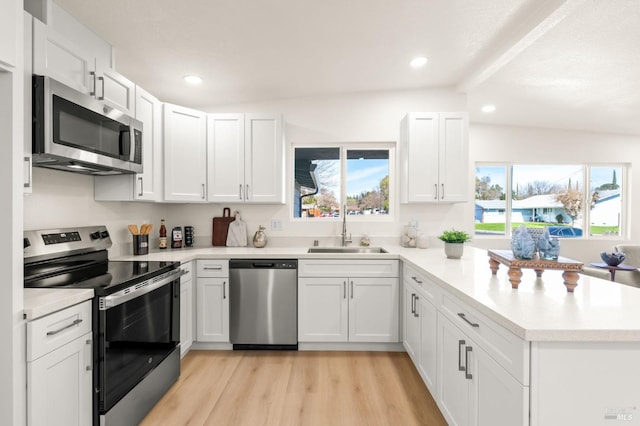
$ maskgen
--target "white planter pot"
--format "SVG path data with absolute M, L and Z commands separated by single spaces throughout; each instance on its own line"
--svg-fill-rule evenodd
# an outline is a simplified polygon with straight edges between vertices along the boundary
M 448 258 L 453 259 L 457 259 L 461 258 L 463 254 L 464 244 L 465 243 L 446 243 L 445 241 L 445 253 L 447 257 Z

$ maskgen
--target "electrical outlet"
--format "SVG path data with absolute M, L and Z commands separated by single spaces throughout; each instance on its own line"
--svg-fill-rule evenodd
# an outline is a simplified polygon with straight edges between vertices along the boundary
M 278 219 L 272 219 L 271 222 L 271 230 L 274 231 L 282 231 L 283 229 L 282 221 Z

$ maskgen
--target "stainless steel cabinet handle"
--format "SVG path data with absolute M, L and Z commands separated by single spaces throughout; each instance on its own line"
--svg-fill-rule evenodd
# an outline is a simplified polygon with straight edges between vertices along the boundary
M 140 186 L 140 190 L 139 191 L 138 196 L 143 196 L 143 177 L 142 176 L 138 177 L 138 178 Z
M 249 184 L 245 185 L 245 199 L 248 200 L 249 200 L 250 196 L 249 189 L 249 185 L 247 185 Z
M 222 267 L 221 266 L 215 267 L 208 267 L 206 266 L 202 268 L 205 270 L 222 270 Z
M 46 333 L 48 335 L 46 336 L 51 336 L 57 334 L 62 331 L 66 329 L 70 328 L 83 322 L 83 320 L 81 319 L 76 319 L 71 323 L 59 329 L 54 331 L 50 331 Z
M 101 76 L 97 79 L 101 81 L 102 91 L 102 95 L 96 99 L 100 100 L 104 100 L 105 98 L 105 86 L 104 77 Z
M 438 198 L 438 188 L 437 184 L 438 183 L 434 184 L 434 199 L 437 200 Z
M 416 305 L 414 311 L 414 317 L 419 317 L 419 314 L 417 310 L 418 306 L 419 297 L 417 294 L 415 298 L 415 303 Z
M 343 281 L 343 299 L 346 299 L 346 281 Z
M 421 284 L 424 282 L 422 281 L 417 279 L 417 277 L 413 276 L 412 277 L 412 278 L 416 283 Z
M 223 299 L 226 299 L 226 281 L 223 281 Z
M 90 93 L 91 96 L 96 96 L 96 74 L 94 71 L 90 71 L 89 73 L 93 78 L 93 87 L 91 92 Z
M 412 297 L 411 306 L 411 313 L 414 314 L 415 314 L 415 300 L 416 294 L 412 294 L 411 297 Z
M 24 157 L 25 164 L 25 168 L 27 179 L 24 183 L 24 187 L 27 188 L 31 187 L 31 164 L 32 158 L 31 156 L 28 156 Z
M 205 190 L 205 185 L 203 182 L 202 187 L 202 199 L 205 199 L 206 195 Z
M 459 371 L 466 371 L 466 366 L 462 366 L 461 361 L 461 349 L 465 344 L 465 340 L 459 340 L 458 345 L 459 343 L 458 352 L 458 367 Z
M 242 195 L 243 193 L 242 188 L 243 190 L 242 186 L 243 187 L 241 183 L 239 186 L 239 198 L 241 201 L 243 197 Z
M 465 349 L 465 370 L 464 368 L 465 374 L 465 378 L 471 380 L 473 377 L 471 373 L 469 371 L 469 353 L 472 352 L 472 347 L 468 345 Z
M 352 279 L 350 282 L 351 290 L 350 288 L 351 294 L 351 299 L 355 298 L 354 297 L 354 284 Z
M 458 313 L 457 315 L 460 317 L 467 323 L 471 326 L 476 328 L 480 326 L 479 325 L 478 323 L 474 323 L 467 319 L 464 313 Z
M 444 183 L 442 184 L 441 185 L 442 190 L 441 193 L 441 199 L 444 199 L 445 197 L 444 187 Z
M 86 371 L 91 371 L 92 369 L 92 357 L 93 359 L 92 353 L 93 355 L 92 348 L 92 343 L 93 343 L 92 339 L 87 339 L 85 343 L 88 345 L 88 352 L 89 356 L 88 357 L 88 361 L 86 367 Z

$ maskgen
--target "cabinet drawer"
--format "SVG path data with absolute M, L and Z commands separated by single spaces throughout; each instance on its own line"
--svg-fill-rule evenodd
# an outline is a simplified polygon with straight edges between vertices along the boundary
M 515 335 L 453 296 L 445 293 L 441 311 L 458 327 L 479 345 L 497 362 L 522 384 L 528 387 L 529 383 L 528 369 L 529 365 L 529 344 Z
M 228 260 L 197 260 L 197 277 L 228 277 L 229 273 L 228 264 Z
M 32 361 L 84 335 L 92 330 L 91 320 L 91 301 L 86 301 L 27 323 L 27 361 Z
M 406 283 L 411 285 L 420 290 L 420 293 L 433 304 L 437 306 L 441 305 L 438 299 L 439 294 L 438 287 L 415 268 L 412 267 L 406 264 L 403 264 L 403 281 Z
M 298 275 L 301 277 L 398 277 L 399 269 L 397 260 L 388 259 L 374 260 L 354 260 L 320 259 L 304 259 L 299 261 L 298 266 Z

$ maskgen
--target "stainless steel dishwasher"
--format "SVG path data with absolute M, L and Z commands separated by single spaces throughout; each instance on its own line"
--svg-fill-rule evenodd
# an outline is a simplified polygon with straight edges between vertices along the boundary
M 297 260 L 255 259 L 232 259 L 229 263 L 230 279 L 229 283 L 230 299 L 230 339 L 234 349 L 279 349 L 296 350 L 298 345 L 297 336 Z

